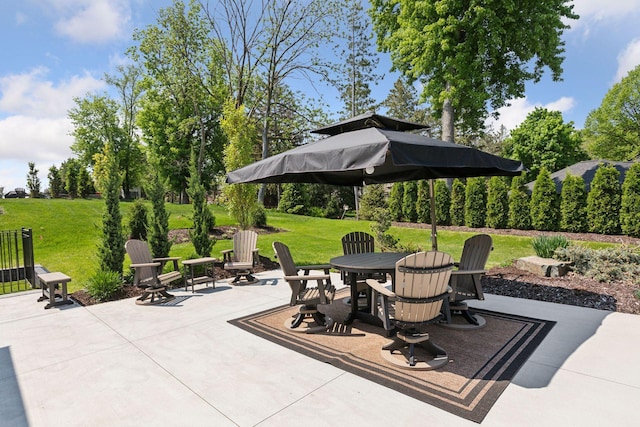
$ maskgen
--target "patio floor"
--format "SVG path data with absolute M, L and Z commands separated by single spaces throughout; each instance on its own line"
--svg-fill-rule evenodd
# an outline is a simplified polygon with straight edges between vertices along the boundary
M 45 302 L 37 303 L 38 291 L 0 297 L 0 425 L 5 426 L 224 426 L 347 425 L 352 426 L 397 425 L 472 426 L 471 422 L 377 384 L 279 346 L 230 325 L 228 320 L 288 303 L 290 292 L 279 270 L 258 274 L 262 284 L 234 287 L 225 282 L 217 282 L 216 289 L 196 288 L 196 293 L 174 290 L 176 306 L 138 306 L 130 299 L 82 308 L 75 304 L 44 310 Z M 528 360 L 483 421 L 482 426 L 600 426 L 604 425 L 637 426 L 640 422 L 636 406 L 640 400 L 640 316 L 490 295 L 485 301 L 471 302 L 471 306 L 557 321 L 557 325 Z M 338 274 L 333 283 L 341 283 Z

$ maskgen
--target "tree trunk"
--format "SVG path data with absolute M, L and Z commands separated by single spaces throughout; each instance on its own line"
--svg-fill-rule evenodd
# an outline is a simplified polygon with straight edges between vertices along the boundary
M 454 110 L 451 101 L 452 100 L 448 98 L 444 100 L 443 106 L 442 119 L 441 117 L 442 132 L 441 137 L 443 141 L 454 143 Z M 451 189 L 453 180 L 452 178 L 446 178 L 446 184 L 449 189 Z M 446 85 L 447 91 L 449 88 L 449 82 Z

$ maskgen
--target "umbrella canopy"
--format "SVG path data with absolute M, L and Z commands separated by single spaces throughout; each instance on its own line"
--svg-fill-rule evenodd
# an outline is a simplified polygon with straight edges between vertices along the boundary
M 524 169 L 521 162 L 506 159 L 469 147 L 442 141 L 415 134 L 376 128 L 367 128 L 338 134 L 281 153 L 228 173 L 227 183 L 277 183 L 292 182 L 319 183 L 348 186 L 353 186 L 425 179 L 504 175 L 519 175 Z
M 432 240 L 432 248 L 437 251 L 437 242 L 435 222 L 435 205 L 432 179 L 483 176 L 518 176 L 524 169 L 521 162 L 503 158 L 469 147 L 443 141 L 405 131 L 429 128 L 423 125 L 368 113 L 342 122 L 316 129 L 314 133 L 328 134 L 332 136 L 281 153 L 228 173 L 226 183 L 317 183 L 347 186 L 357 186 L 426 179 L 430 179 Z

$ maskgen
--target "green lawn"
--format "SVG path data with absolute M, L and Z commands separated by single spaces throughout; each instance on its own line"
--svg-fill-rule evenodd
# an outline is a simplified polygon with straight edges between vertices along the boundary
M 98 265 L 97 248 L 100 241 L 102 218 L 105 203 L 101 200 L 23 199 L 2 199 L 0 205 L 0 230 L 27 228 L 33 229 L 35 261 L 51 271 L 60 271 L 72 277 L 69 287 L 70 292 L 83 288 L 88 278 L 94 274 Z M 350 231 L 370 231 L 370 223 L 351 219 L 335 220 L 292 215 L 268 211 L 268 225 L 282 231 L 276 233 L 259 235 L 258 243 L 261 255 L 273 258 L 272 241 L 281 241 L 289 246 L 298 264 L 326 263 L 332 257 L 342 254 L 340 238 Z M 497 235 L 493 236 L 494 248 L 488 262 L 488 267 L 508 264 L 517 258 L 534 254 L 528 237 Z M 459 259 L 464 240 L 475 233 L 438 231 L 438 249 L 450 253 L 455 259 Z M 430 249 L 430 229 L 393 228 L 389 231 L 403 243 L 417 245 L 424 249 Z M 171 229 L 191 227 L 191 205 L 166 204 L 170 213 L 169 222 Z M 195 256 L 192 243 L 173 245 L 171 255 L 186 258 Z M 212 205 L 217 225 L 233 225 L 224 208 Z M 233 247 L 230 240 L 218 240 L 214 246 L 212 256 L 221 258 L 220 251 Z M 121 209 L 125 222 L 132 203 L 122 202 Z M 124 269 L 128 269 L 130 261 L 126 257 Z M 600 247 L 604 245 L 594 243 L 589 246 Z

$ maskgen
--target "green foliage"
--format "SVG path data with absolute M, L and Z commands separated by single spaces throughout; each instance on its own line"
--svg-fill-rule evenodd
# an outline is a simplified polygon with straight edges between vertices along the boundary
M 267 227 L 267 216 L 266 211 L 263 205 L 259 203 L 257 203 L 253 210 L 252 215 L 252 225 L 255 227 Z
M 323 217 L 336 219 L 341 217 L 343 210 L 343 206 L 340 202 L 340 198 L 338 192 L 333 192 L 329 198 L 323 211 Z
M 563 182 L 561 194 L 560 210 L 561 214 L 560 229 L 571 232 L 585 232 L 587 229 L 587 222 L 586 205 L 587 195 L 584 180 L 582 177 L 567 174 Z
M 509 196 L 509 203 L 508 226 L 511 228 L 526 230 L 531 228 L 530 203 L 530 197 L 525 187 L 524 183 L 525 177 L 521 175 L 513 178 L 511 185 Z
M 442 116 L 444 100 L 449 100 L 453 110 L 462 115 L 454 120 L 459 128 L 482 129 L 489 110 L 495 110 L 505 105 L 506 100 L 524 97 L 525 82 L 529 80 L 538 81 L 546 69 L 551 70 L 553 80 L 559 79 L 562 72 L 563 50 L 562 32 L 568 27 L 564 20 L 578 18 L 566 0 L 545 0 L 518 3 L 516 14 L 513 2 L 473 2 L 458 0 L 446 0 L 425 2 L 412 0 L 399 0 L 391 2 L 383 0 L 372 0 L 370 12 L 380 51 L 390 52 L 393 66 L 413 81 L 420 80 L 423 88 L 422 96 L 430 102 L 436 116 Z
M 397 239 L 387 232 L 391 226 L 391 220 L 386 210 L 379 208 L 373 212 L 372 224 L 370 226 L 372 232 L 375 238 L 376 244 L 384 251 L 393 251 L 397 249 L 398 239 Z
M 552 172 L 571 165 L 579 161 L 588 159 L 581 147 L 582 141 L 579 132 L 574 128 L 573 121 L 565 124 L 560 111 L 550 111 L 543 108 L 536 108 L 533 112 L 529 113 L 524 121 L 510 133 L 510 137 L 505 141 L 504 154 L 508 157 L 520 160 L 530 171 L 526 174 L 530 179 L 534 179 L 542 167 Z
M 372 220 L 374 213 L 376 209 L 388 209 L 387 204 L 384 186 L 380 184 L 372 184 L 364 187 L 363 194 L 360 200 L 360 211 L 359 213 L 362 220 Z
M 60 175 L 60 171 L 56 167 L 52 165 L 49 169 L 48 177 L 49 183 L 49 193 L 52 198 L 57 198 L 61 195 L 63 188 L 63 183 Z
M 234 170 L 252 163 L 253 159 L 254 142 L 257 138 L 257 130 L 253 122 L 245 115 L 243 105 L 238 108 L 229 100 L 224 105 L 224 117 L 221 121 L 222 128 L 229 140 L 229 144 L 225 148 L 224 164 L 228 171 Z M 257 204 L 257 189 L 255 185 L 249 184 L 233 184 L 223 187 L 230 216 L 236 219 L 241 229 L 247 229 L 251 223 L 251 215 Z
M 307 190 L 307 184 L 301 183 L 292 183 L 288 184 L 284 184 L 283 189 L 277 210 L 284 212 L 299 215 L 306 215 L 309 211 L 310 202 L 309 198 L 309 194 Z
M 418 186 L 416 181 L 408 181 L 404 183 L 403 201 L 402 208 L 402 214 L 404 219 L 409 222 L 417 222 L 417 213 L 416 209 L 417 201 L 418 193 L 417 195 Z
M 70 198 L 77 198 L 79 194 L 79 178 L 80 166 L 77 160 L 73 159 L 69 159 L 66 163 L 65 172 L 65 189 Z
M 620 215 L 620 220 L 622 232 L 627 235 L 635 237 L 640 237 L 640 163 L 634 163 L 626 173 L 624 182 L 622 188 L 622 193 Z
M 434 192 L 435 190 L 435 205 L 436 223 L 439 225 L 450 225 L 451 223 L 450 211 L 451 207 L 451 195 L 445 181 L 441 180 L 436 180 L 434 186 L 435 184 Z
M 90 176 L 88 172 L 85 168 L 80 168 L 78 178 L 78 195 L 83 198 L 87 198 L 90 194 L 94 192 L 93 184 Z
M 31 198 L 36 198 L 40 197 L 40 180 L 38 176 L 38 171 L 35 167 L 35 162 L 29 162 L 28 164 L 29 170 L 27 176 L 27 187 L 29 190 L 29 194 Z
M 484 227 L 486 218 L 487 200 L 487 191 L 484 177 L 474 177 L 467 180 L 465 196 L 464 213 L 465 225 L 472 228 Z
M 636 66 L 627 76 L 611 87 L 603 99 L 601 105 L 596 109 L 590 112 L 585 121 L 584 133 L 586 141 L 586 147 L 592 158 L 597 158 L 622 161 L 634 159 L 640 155 L 640 117 L 638 113 L 640 106 L 640 66 Z
M 621 203 L 621 190 L 618 170 L 612 165 L 601 164 L 596 171 L 595 175 L 591 183 L 591 188 L 587 197 L 587 216 L 589 227 L 589 231 L 604 234 L 615 234 L 620 232 L 620 220 L 619 216 Z
M 564 236 L 560 235 L 556 235 L 550 236 L 542 235 L 532 239 L 531 243 L 534 250 L 537 256 L 544 258 L 552 258 L 555 252 L 559 248 L 566 248 L 569 244 L 568 240 Z
M 404 190 L 404 184 L 401 182 L 395 182 L 392 186 L 389 197 L 388 201 L 389 209 L 389 214 L 392 221 L 402 221 L 403 217 L 402 208 L 403 204 Z
M 503 177 L 493 177 L 488 181 L 487 190 L 487 202 L 486 225 L 491 228 L 502 229 L 507 227 L 508 221 L 509 206 L 508 195 L 508 187 Z
M 535 230 L 548 231 L 557 231 L 559 228 L 560 215 L 559 208 L 559 199 L 555 185 L 548 170 L 544 167 L 542 167 L 535 182 L 530 202 L 530 213 L 532 226 Z
M 200 175 L 196 167 L 195 155 L 193 155 L 190 170 L 189 187 L 187 191 L 192 203 L 193 209 L 193 228 L 189 233 L 197 254 L 202 257 L 210 257 L 212 247 L 215 243 L 215 239 L 210 238 L 209 234 L 215 225 L 215 220 L 207 205 L 206 192 L 204 185 L 202 184 Z
M 460 226 L 465 224 L 465 196 L 466 190 L 465 185 L 462 181 L 458 179 L 454 179 L 452 184 L 451 197 L 450 214 L 451 224 Z
M 112 154 L 109 159 L 109 170 L 106 186 L 106 191 L 104 195 L 105 207 L 102 222 L 102 240 L 98 249 L 98 255 L 100 270 L 116 272 L 121 278 L 123 264 L 125 256 L 125 239 L 122 228 L 122 218 L 119 206 L 120 180 L 116 155 Z
M 418 183 L 417 193 L 416 210 L 416 216 L 417 222 L 422 223 L 430 223 L 430 205 L 429 184 L 429 180 L 420 180 Z
M 150 184 L 144 189 L 152 203 L 152 210 L 151 221 L 149 229 L 149 243 L 151 252 L 153 256 L 158 258 L 170 256 L 169 254 L 172 244 L 168 237 L 169 229 L 169 215 L 166 209 L 164 199 L 166 190 L 157 172 L 152 175 Z
M 128 223 L 129 235 L 129 239 L 133 239 L 147 241 L 148 219 L 148 214 L 147 207 L 141 199 L 136 199 L 129 211 L 129 219 Z
M 89 278 L 86 285 L 87 291 L 92 297 L 98 301 L 103 302 L 113 299 L 118 292 L 122 289 L 122 282 L 121 274 L 108 270 L 99 270 L 94 275 Z
M 630 282 L 636 285 L 640 285 L 640 254 L 626 246 L 619 246 L 597 250 L 590 249 L 582 246 L 575 245 L 571 245 L 565 249 L 559 249 L 555 254 L 555 258 L 564 261 L 571 262 L 574 270 L 578 273 L 595 279 L 601 282 L 612 283 L 619 281 L 625 281 Z

